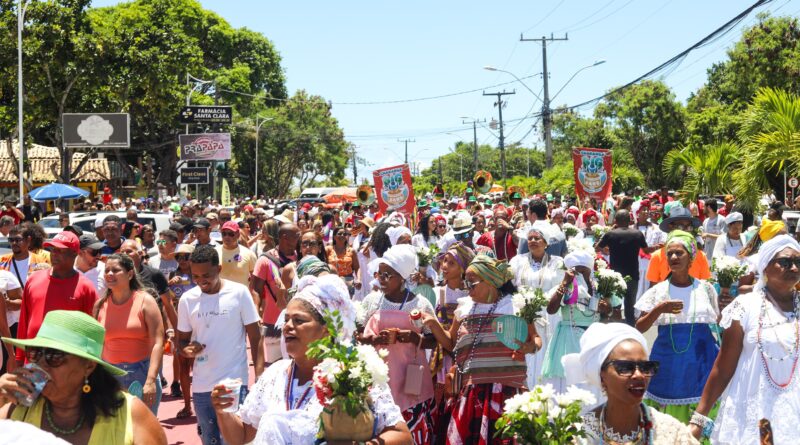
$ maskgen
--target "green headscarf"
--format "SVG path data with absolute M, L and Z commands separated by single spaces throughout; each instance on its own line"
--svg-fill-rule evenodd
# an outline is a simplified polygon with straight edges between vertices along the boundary
M 494 287 L 499 288 L 507 282 L 513 279 L 513 275 L 507 262 L 502 262 L 483 254 L 475 256 L 467 269 L 477 275 L 483 280 L 489 283 Z
M 308 255 L 301 259 L 297 266 L 296 270 L 298 278 L 301 278 L 308 275 L 319 276 L 320 273 L 325 272 L 331 273 L 330 267 L 319 259 L 319 258 L 313 255 Z
M 690 259 L 694 259 L 697 253 L 698 249 L 697 243 L 695 237 L 690 233 L 680 230 L 673 230 L 667 235 L 666 245 L 675 242 L 679 243 L 684 246 L 689 254 Z

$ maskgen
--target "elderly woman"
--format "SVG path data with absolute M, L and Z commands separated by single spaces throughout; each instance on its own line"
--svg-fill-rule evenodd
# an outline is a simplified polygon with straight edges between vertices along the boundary
M 431 443 L 433 431 L 432 413 L 433 409 L 433 380 L 424 349 L 433 349 L 436 345 L 435 339 L 428 328 L 414 322 L 409 315 L 415 311 L 433 317 L 435 313 L 430 301 L 408 289 L 407 280 L 417 267 L 416 249 L 409 245 L 396 245 L 387 250 L 377 262 L 380 290 L 369 294 L 363 302 L 366 323 L 360 342 L 374 345 L 389 352 L 387 358 L 392 396 L 399 407 L 417 445 Z M 412 367 L 418 370 L 419 375 L 411 376 L 407 372 Z
M 779 235 L 761 246 L 757 268 L 760 279 L 751 293 L 738 296 L 722 313 L 720 324 L 724 329 L 722 348 L 705 385 L 701 400 L 690 422 L 695 437 L 713 432 L 710 440 L 716 444 L 759 443 L 759 423 L 764 418 L 771 422 L 774 444 L 797 443 L 800 432 L 800 386 L 796 375 L 800 341 L 800 299 L 796 287 L 800 279 L 800 244 L 788 235 Z M 715 425 L 707 416 L 718 399 L 721 403 Z
M 527 253 L 515 256 L 508 264 L 514 277 L 513 282 L 516 287 L 526 287 L 535 291 L 540 289 L 546 296 L 564 279 L 564 266 L 563 259 L 558 256 L 552 256 L 546 253 L 547 245 L 556 238 L 555 228 L 545 222 L 537 223 L 517 233 L 527 241 L 528 249 Z M 561 317 L 555 313 L 546 316 L 543 310 L 543 316 L 537 323 L 537 331 L 540 335 L 543 350 L 547 350 L 549 344 L 555 333 L 555 328 L 560 321 Z M 532 387 L 541 382 L 544 357 L 544 353 L 526 356 L 528 368 L 527 386 Z
M 35 338 L 26 340 L 1 339 L 6 343 L 24 349 L 28 362 L 36 365 L 50 377 L 39 395 L 30 407 L 23 405 L 21 398 L 34 394 L 34 386 L 31 380 L 34 371 L 26 367 L 0 376 L 0 419 L 11 419 L 31 424 L 72 444 L 167 444 L 166 437 L 156 418 L 144 403 L 122 390 L 115 376 L 125 375 L 124 371 L 100 359 L 105 336 L 105 329 L 90 316 L 82 312 L 57 310 L 47 313 Z
M 722 234 L 717 238 L 712 255 L 712 259 L 718 260 L 726 256 L 737 257 L 739 253 L 746 243 L 746 239 L 743 233 L 743 215 L 738 212 L 734 212 L 725 217 L 726 229 L 726 233 Z
M 647 341 L 640 332 L 624 323 L 595 323 L 587 329 L 580 341 L 580 353 L 566 355 L 562 360 L 564 367 L 568 372 L 568 383 L 586 386 L 596 394 L 602 391 L 604 402 L 584 415 L 583 424 L 589 444 L 693 445 L 698 443 L 690 434 L 688 427 L 671 417 L 645 405 L 643 399 L 652 378 L 659 374 L 659 362 L 648 359 Z
M 328 275 L 317 278 L 304 278 L 296 295 L 288 304 L 282 332 L 290 359 L 278 361 L 267 369 L 254 386 L 237 413 L 231 413 L 223 410 L 231 406 L 230 392 L 222 385 L 218 385 L 213 389 L 211 398 L 224 440 L 231 445 L 250 443 L 267 445 L 278 444 L 293 444 L 297 445 L 314 444 L 319 430 L 319 417 L 323 408 L 319 400 L 313 393 L 312 374 L 319 361 L 306 356 L 309 344 L 329 335 L 323 315 L 329 311 L 339 310 L 342 315 L 344 336 L 351 338 L 355 330 L 355 309 L 352 304 L 346 287 L 340 278 L 334 275 Z M 389 391 L 377 386 L 370 390 L 375 420 L 376 442 L 387 444 L 411 444 L 411 437 L 398 407 L 393 401 Z
M 618 297 L 612 297 L 613 301 L 608 301 L 595 294 L 592 276 L 594 265 L 594 257 L 588 252 L 578 250 L 567 255 L 563 262 L 567 269 L 560 284 L 549 292 L 550 298 L 546 309 L 548 314 L 553 315 L 561 312 L 554 335 L 549 343 L 544 356 L 542 371 L 543 380 L 552 384 L 556 390 L 562 392 L 566 389 L 565 372 L 561 362 L 562 356 L 580 351 L 580 339 L 589 326 L 600 321 L 601 314 L 610 314 L 613 307 L 620 307 L 623 301 Z
M 658 335 L 654 343 L 651 358 L 660 362 L 662 372 L 652 380 L 647 396 L 648 402 L 683 422 L 688 422 L 695 403 L 700 401 L 704 383 L 710 372 L 719 351 L 718 343 L 712 333 L 712 326 L 717 323 L 719 316 L 717 296 L 713 286 L 706 281 L 692 278 L 689 274 L 689 268 L 698 250 L 694 235 L 680 230 L 674 230 L 667 236 L 665 251 L 670 270 L 669 278 L 648 290 L 634 306 L 640 314 L 635 327 L 641 332 L 646 332 L 654 325 L 658 325 Z
M 752 237 L 737 255 L 744 263 L 748 265 L 748 274 L 740 278 L 739 285 L 739 294 L 750 293 L 754 287 L 754 283 L 760 278 L 758 274 L 759 252 L 762 244 L 781 234 L 787 234 L 787 228 L 783 221 L 764 219 L 761 224 L 756 235 Z
M 454 351 L 455 361 L 451 378 L 455 397 L 449 411 L 451 417 L 447 429 L 447 444 L 496 444 L 507 443 L 495 436 L 495 422 L 501 417 L 504 401 L 521 392 L 526 385 L 527 375 L 527 365 L 521 357 L 541 349 L 541 340 L 534 325 L 529 325 L 527 338 L 516 351 L 500 343 L 491 322 L 501 315 L 514 315 L 511 295 L 517 291 L 512 281 L 513 275 L 507 264 L 496 260 L 486 255 L 477 255 L 467 268 L 465 276 L 470 298 L 459 298 L 452 325 L 446 332 L 435 317 L 423 315 L 424 324 L 431 329 L 437 340 L 445 349 Z M 489 359 L 474 359 L 477 357 L 492 357 Z

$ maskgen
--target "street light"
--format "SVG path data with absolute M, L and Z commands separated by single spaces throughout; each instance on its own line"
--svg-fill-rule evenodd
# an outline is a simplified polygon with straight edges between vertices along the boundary
M 593 64 L 585 66 L 576 71 L 568 80 L 555 94 L 551 99 L 551 101 L 555 99 L 559 94 L 579 73 L 587 69 L 606 63 L 606 60 L 601 59 L 594 62 Z
M 23 4 L 23 0 L 18 0 L 17 13 L 17 36 L 18 58 L 18 148 L 19 146 L 18 155 L 19 197 L 21 203 L 24 192 L 23 172 L 24 144 L 23 113 L 23 79 L 22 62 L 23 58 L 22 39 L 22 33 L 24 26 L 24 19 L 27 8 L 32 0 L 26 0 Z
M 455 154 L 459 156 L 460 164 L 460 182 L 463 182 L 463 155 L 459 153 L 453 149 L 447 149 L 451 152 L 449 153 Z M 462 137 L 461 136 L 451 132 L 446 132 L 446 134 L 456 137 L 460 139 Z
M 268 118 L 264 118 L 260 116 L 256 116 L 256 131 L 255 154 L 255 189 L 253 198 L 258 201 L 258 182 L 259 164 L 258 160 L 259 150 L 259 135 L 260 129 L 263 124 L 268 121 L 275 120 L 272 117 Z M 261 120 L 259 124 L 259 119 Z
M 525 82 L 512 72 L 501 69 L 491 66 L 486 65 L 482 68 L 489 71 L 502 72 L 510 75 L 514 78 L 533 95 L 539 100 L 542 101 L 542 98 L 530 88 L 528 86 Z

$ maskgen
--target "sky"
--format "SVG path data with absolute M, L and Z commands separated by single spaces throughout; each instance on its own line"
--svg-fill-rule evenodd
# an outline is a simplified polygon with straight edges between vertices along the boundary
M 603 94 L 614 87 L 631 81 L 678 54 L 750 6 L 756 0 L 604 0 L 454 1 L 408 0 L 400 2 L 349 0 L 327 1 L 201 0 L 202 6 L 216 12 L 236 28 L 245 27 L 266 35 L 280 53 L 290 95 L 300 88 L 333 102 L 332 113 L 343 129 L 347 140 L 357 145 L 357 154 L 369 164 L 358 166 L 359 180 L 372 178 L 371 170 L 403 163 L 405 138 L 414 141 L 408 143 L 409 161 L 426 168 L 434 158 L 448 152 L 459 141 L 473 142 L 472 123 L 463 124 L 463 117 L 488 121 L 477 132 L 478 144 L 498 145 L 497 133 L 487 127 L 490 120 L 499 118 L 494 96 L 484 96 L 481 92 L 516 91 L 513 95 L 503 96 L 506 145 L 517 142 L 544 150 L 541 122 L 525 116 L 541 111 L 542 71 L 542 45 L 537 42 L 521 42 L 519 38 L 557 37 L 569 40 L 547 43 L 547 59 L 552 106 L 576 104 Z M 742 29 L 756 22 L 758 12 L 796 16 L 800 11 L 800 0 L 776 0 L 755 11 L 723 38 L 690 54 L 681 64 L 662 78 L 683 102 L 705 82 L 708 68 L 726 58 L 726 50 L 739 39 Z M 509 73 L 483 69 L 489 65 L 523 78 L 524 86 Z M 121 3 L 112 0 L 94 0 L 93 7 Z M 601 60 L 606 62 L 581 70 Z M 429 100 L 414 99 L 448 96 Z

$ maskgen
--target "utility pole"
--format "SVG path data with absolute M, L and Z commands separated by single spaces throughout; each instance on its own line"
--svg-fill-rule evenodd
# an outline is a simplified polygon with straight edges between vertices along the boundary
M 442 161 L 440 156 L 438 160 L 439 176 L 439 180 L 440 184 L 443 184 L 443 180 Z
M 529 39 L 525 39 L 521 34 L 520 41 L 533 41 L 542 43 L 543 69 L 543 94 L 544 92 L 542 111 L 542 117 L 544 130 L 545 146 L 545 168 L 551 168 L 553 161 L 553 152 L 551 131 L 552 127 L 552 111 L 550 108 L 549 87 L 548 82 L 549 74 L 547 66 L 547 55 L 546 48 L 547 42 L 562 41 L 567 41 L 569 36 L 565 33 L 564 38 L 554 38 L 551 32 L 550 38 L 543 36 L 541 38 Z
M 499 115 L 499 143 L 501 159 L 501 165 L 503 181 L 505 186 L 507 178 L 506 173 L 505 146 L 504 143 L 504 131 L 502 111 L 504 104 L 502 100 L 502 96 L 515 94 L 515 91 L 509 92 L 504 91 L 500 92 L 490 93 L 483 92 L 483 96 L 497 96 L 497 101 L 493 104 L 498 107 Z
M 472 119 L 473 131 L 473 139 L 474 137 L 473 146 L 473 154 L 474 172 L 477 172 L 479 170 L 478 155 L 477 130 L 477 123 L 486 122 L 486 119 L 480 120 L 476 119 Z M 462 124 L 466 124 L 470 122 L 465 120 L 462 120 Z
M 408 143 L 411 142 L 413 143 L 417 141 L 413 140 L 406 139 L 402 140 L 398 139 L 398 142 L 404 142 L 405 144 L 405 150 L 404 163 L 407 164 L 408 164 Z
M 353 174 L 354 182 L 354 186 L 358 187 L 357 172 L 357 154 L 356 149 L 359 147 L 354 144 L 351 144 L 351 150 Z

